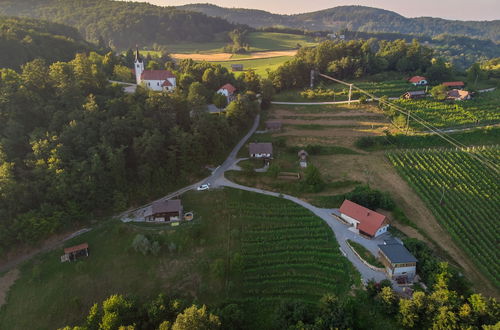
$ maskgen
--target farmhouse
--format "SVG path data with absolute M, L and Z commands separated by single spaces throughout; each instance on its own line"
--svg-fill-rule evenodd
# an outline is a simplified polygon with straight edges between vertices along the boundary
M 453 89 L 447 92 L 447 99 L 452 100 L 459 101 L 470 100 L 472 97 L 471 93 L 469 91 L 457 89 Z
M 449 88 L 454 89 L 460 89 L 464 88 L 465 85 L 464 82 L 460 81 L 455 81 L 451 82 L 444 82 L 441 84 Z
M 61 262 L 72 261 L 76 261 L 78 258 L 83 257 L 87 257 L 89 256 L 88 243 L 82 243 L 82 244 L 70 247 L 64 249 L 64 255 L 61 256 Z
M 236 88 L 232 85 L 229 83 L 228 83 L 221 87 L 220 87 L 217 93 L 220 94 L 224 95 L 227 99 L 228 103 L 234 100 Z
M 420 86 L 427 85 L 428 83 L 427 79 L 425 77 L 421 76 L 415 76 L 411 78 L 410 77 L 409 82 L 416 86 Z
M 266 129 L 270 131 L 277 131 L 281 130 L 282 126 L 282 122 L 281 121 L 273 120 L 268 120 L 270 121 L 266 121 L 265 126 L 266 124 Z
M 404 99 L 415 99 L 422 98 L 426 96 L 426 92 L 424 91 L 409 91 L 402 95 L 403 100 Z
M 249 151 L 250 157 L 255 158 L 272 158 L 273 154 L 273 148 L 272 143 L 250 143 L 249 146 Z
M 383 264 L 388 275 L 399 283 L 403 284 L 408 282 L 412 282 L 416 274 L 416 267 L 417 259 L 399 242 L 394 240 L 392 241 L 385 241 L 383 245 L 378 245 L 379 251 L 379 256 Z
M 359 233 L 374 238 L 386 232 L 389 226 L 387 218 L 383 215 L 364 207 L 349 200 L 345 200 L 339 209 L 341 218 L 351 225 Z
M 232 71 L 243 71 L 244 66 L 242 65 L 244 64 L 231 64 L 231 67 Z
M 153 203 L 151 207 L 148 212 L 144 216 L 146 221 L 166 222 L 173 221 L 181 221 L 182 217 L 183 208 L 180 200 L 161 200 Z
M 156 91 L 173 91 L 176 87 L 176 77 L 170 71 L 166 70 L 144 70 L 144 62 L 137 48 L 135 56 L 134 67 L 137 85 L 142 85 L 146 88 Z

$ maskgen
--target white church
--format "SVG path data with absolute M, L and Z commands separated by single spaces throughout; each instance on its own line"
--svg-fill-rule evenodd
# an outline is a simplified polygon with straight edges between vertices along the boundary
M 144 62 L 137 48 L 135 56 L 134 67 L 137 85 L 141 85 L 151 90 L 158 91 L 167 91 L 172 92 L 176 87 L 176 79 L 175 75 L 171 72 L 167 70 L 144 70 Z

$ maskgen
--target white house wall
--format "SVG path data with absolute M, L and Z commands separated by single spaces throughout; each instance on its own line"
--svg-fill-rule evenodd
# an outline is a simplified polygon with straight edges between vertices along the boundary
M 384 233 L 388 230 L 389 226 L 390 225 L 387 225 L 380 227 L 375 234 L 374 238 L 375 237 L 376 237 Z
M 355 219 L 348 216 L 344 214 L 341 214 L 341 218 L 348 222 L 349 223 L 351 223 L 356 229 L 359 223 L 359 221 L 355 220 Z
M 408 267 L 395 267 L 393 272 L 392 276 L 396 277 L 401 276 L 406 276 L 410 279 L 414 279 L 412 278 L 415 277 L 416 272 L 416 268 L 415 266 L 412 266 Z

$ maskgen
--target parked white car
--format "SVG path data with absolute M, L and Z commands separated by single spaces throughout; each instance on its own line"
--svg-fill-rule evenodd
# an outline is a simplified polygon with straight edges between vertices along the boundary
M 197 188 L 198 191 L 208 190 L 210 187 L 210 183 L 206 183 L 208 184 L 203 184 L 198 187 Z

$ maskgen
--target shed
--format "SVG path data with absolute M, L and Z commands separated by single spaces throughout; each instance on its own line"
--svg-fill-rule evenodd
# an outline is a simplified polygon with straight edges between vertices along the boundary
M 455 88 L 460 89 L 464 87 L 465 86 L 464 82 L 460 81 L 454 81 L 450 82 L 444 82 L 441 84 L 449 88 Z
M 270 121 L 266 121 L 265 126 L 266 124 L 266 129 L 269 130 L 276 131 L 281 130 L 282 126 L 282 122 L 277 120 L 268 120 Z
M 234 71 L 243 71 L 244 66 L 242 65 L 244 64 L 231 64 L 231 70 Z
M 255 158 L 272 158 L 273 154 L 273 148 L 272 143 L 250 143 L 249 146 L 249 151 L 250 157 Z
M 69 247 L 64 249 L 64 255 L 61 256 L 61 262 L 72 261 L 76 261 L 78 258 L 83 257 L 88 257 L 89 255 L 89 248 L 88 243 L 83 243 L 78 245 Z
M 380 258 L 385 267 L 387 274 L 393 279 L 397 280 L 400 284 L 402 279 L 404 282 L 411 282 L 414 278 L 416 274 L 416 267 L 417 259 L 401 244 L 397 243 L 395 244 L 388 244 L 378 245 Z
M 354 227 L 360 233 L 373 238 L 378 236 L 386 232 L 389 226 L 386 216 L 348 200 L 344 200 L 344 201 L 340 208 L 341 218 Z
M 176 199 L 177 200 L 162 200 L 154 202 L 151 206 L 149 212 L 145 216 L 145 220 L 148 221 L 166 222 L 173 221 L 180 221 L 182 218 L 182 210 L 183 212 L 182 204 L 180 200 Z
M 426 96 L 426 92 L 424 91 L 409 91 L 402 95 L 402 98 L 407 99 L 415 99 L 422 98 Z
M 472 98 L 472 94 L 469 91 L 457 89 L 453 89 L 447 92 L 447 99 L 451 100 L 460 101 L 468 100 Z

